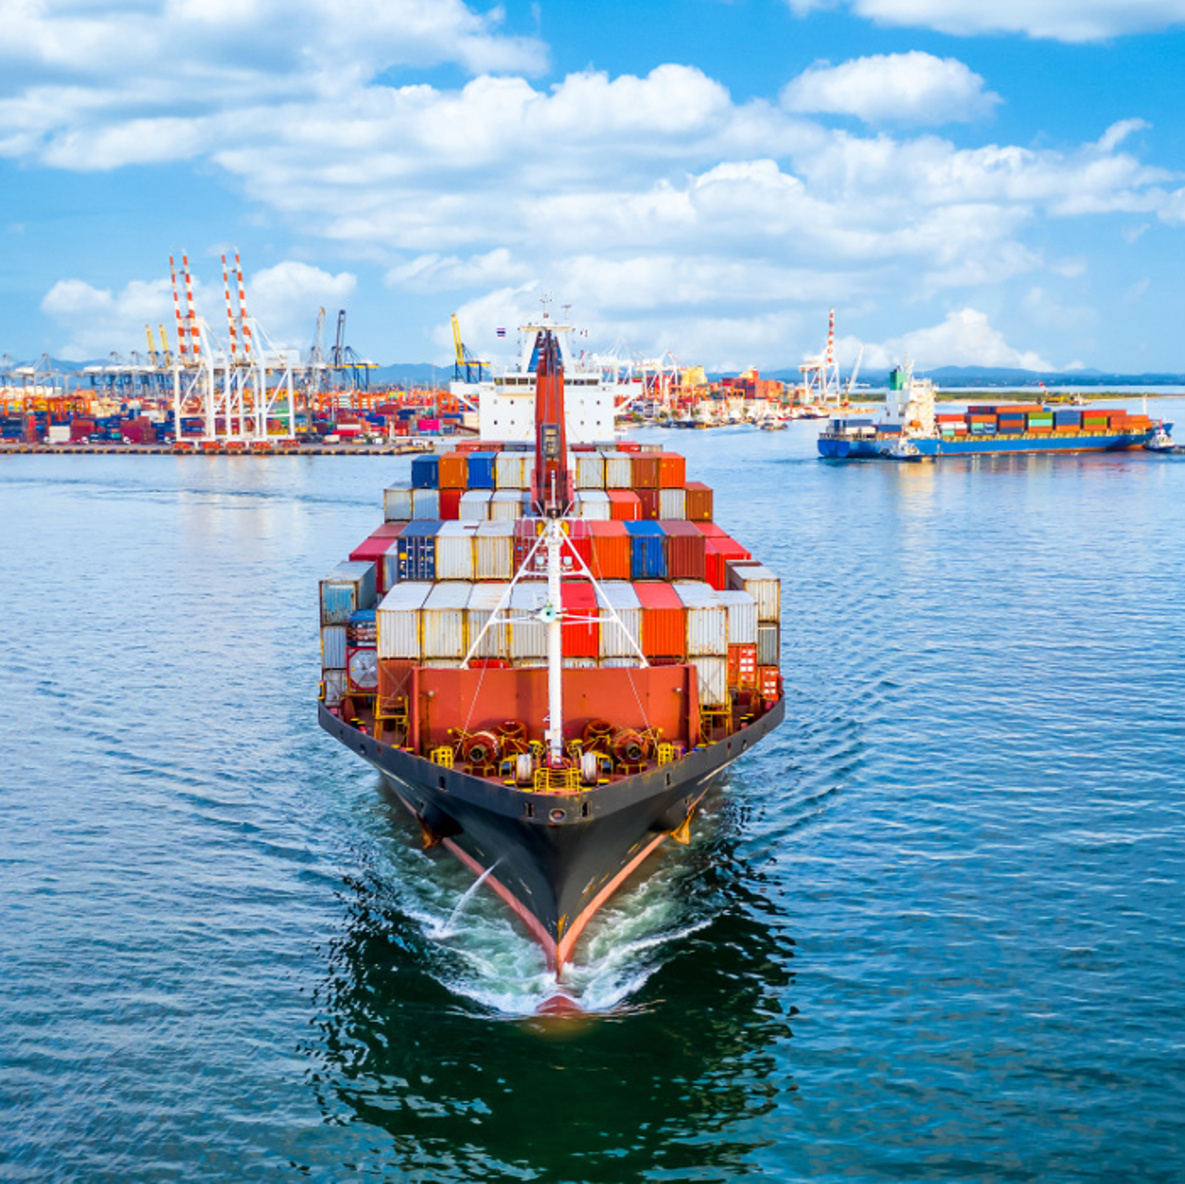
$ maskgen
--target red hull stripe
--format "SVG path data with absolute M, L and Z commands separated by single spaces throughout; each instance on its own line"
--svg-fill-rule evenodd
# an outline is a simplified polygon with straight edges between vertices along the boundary
M 666 836 L 660 833 L 607 883 L 588 906 L 584 909 L 559 943 L 556 955 L 557 963 L 557 973 L 570 958 L 573 948 L 581 933 L 595 914 L 613 894 L 632 871 L 636 869 Z
M 485 881 L 523 921 L 532 935 L 542 947 L 547 960 L 548 968 L 558 973 L 556 942 L 540 922 L 494 874 L 488 874 Z M 452 840 L 447 838 L 442 840 L 443 845 L 461 862 L 479 877 L 488 871 L 479 862 L 462 849 Z

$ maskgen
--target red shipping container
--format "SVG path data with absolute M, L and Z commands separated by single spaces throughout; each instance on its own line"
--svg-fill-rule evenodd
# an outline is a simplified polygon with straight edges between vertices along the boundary
M 390 540 L 398 537 L 407 525 L 407 521 L 392 521 L 384 523 L 371 533 L 370 538 L 384 538 Z
M 577 657 L 596 658 L 599 654 L 600 631 L 599 614 L 594 586 L 587 580 L 563 581 L 561 588 L 561 596 L 564 613 L 562 628 L 562 652 L 565 657 Z M 569 613 L 573 615 L 584 620 L 568 620 Z
M 661 454 L 655 453 L 639 453 L 632 458 L 632 486 L 635 492 L 643 490 L 657 490 L 659 486 L 661 459 Z
M 660 524 L 665 534 L 664 546 L 667 578 L 671 580 L 684 579 L 703 581 L 705 577 L 705 545 L 707 540 L 694 523 L 680 520 L 661 520 Z
M 620 521 L 639 520 L 642 515 L 640 502 L 638 497 L 633 491 L 612 489 L 607 491 L 610 505 L 611 520 Z
M 636 453 L 640 452 L 641 445 L 634 441 L 621 440 L 616 442 L 616 451 L 623 453 Z
M 638 499 L 641 520 L 656 521 L 660 513 L 660 492 L 658 488 L 638 488 L 633 491 Z
M 440 488 L 439 493 L 439 512 L 441 520 L 458 520 L 460 500 L 464 490 L 459 488 Z
M 691 522 L 710 523 L 713 515 L 713 492 L 711 488 L 702 482 L 687 482 L 686 487 L 686 517 Z
M 744 644 L 730 645 L 728 651 L 728 685 L 743 690 L 750 690 L 756 688 L 757 678 L 757 643 L 746 643 Z
M 751 559 L 750 552 L 733 539 L 723 533 L 719 536 L 705 538 L 705 573 L 704 578 L 715 590 L 723 590 L 728 588 L 728 563 Z
M 757 672 L 757 680 L 758 690 L 762 698 L 768 701 L 776 701 L 779 696 L 778 686 L 779 680 L 779 668 L 775 666 L 759 666 Z
M 663 582 L 640 582 L 633 585 L 642 609 L 641 645 L 647 658 L 666 658 L 682 660 L 686 653 L 686 610 L 673 585 Z
M 718 525 L 711 521 L 705 521 L 695 520 L 695 524 L 698 530 L 708 537 L 727 537 L 726 532 Z
M 670 489 L 684 488 L 686 481 L 686 462 L 684 457 L 680 454 L 672 452 L 663 452 L 658 454 L 659 460 L 659 475 L 658 484 L 659 488 Z
M 443 490 L 465 490 L 468 485 L 468 464 L 466 455 L 458 451 L 452 451 L 440 455 L 438 463 L 438 489 Z M 441 517 L 448 518 L 448 514 Z
M 587 520 L 571 520 L 566 523 L 566 533 L 571 547 L 585 564 L 591 572 L 593 559 L 591 535 L 589 529 L 591 522 Z M 572 560 L 571 552 L 567 545 L 561 553 L 561 561 Z M 579 571 L 578 566 L 573 559 L 571 571 Z
M 593 576 L 598 580 L 613 579 L 629 580 L 631 573 L 631 540 L 624 523 L 619 521 L 595 521 L 588 521 L 590 538 Z

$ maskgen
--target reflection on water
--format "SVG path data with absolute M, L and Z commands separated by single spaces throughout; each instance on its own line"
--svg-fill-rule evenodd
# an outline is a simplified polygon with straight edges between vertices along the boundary
M 436 1179 L 522 1179 L 541 1171 L 563 1179 L 624 1180 L 659 1167 L 672 1172 L 695 1167 L 703 1179 L 731 1179 L 759 1139 L 756 1125 L 792 1083 L 788 1082 L 793 947 L 737 849 L 737 806 L 715 796 L 699 841 L 620 896 L 589 936 L 580 985 L 600 999 L 628 999 L 628 1005 L 569 1019 L 531 1016 L 520 1001 L 517 1016 L 496 1009 L 516 988 L 496 976 L 519 969 L 530 940 L 503 922 L 502 907 L 484 912 L 478 895 L 466 910 L 468 951 L 432 940 L 430 922 L 446 901 L 432 898 L 432 886 L 405 874 L 395 889 L 378 866 L 341 886 L 344 926 L 325 951 L 328 970 L 316 994 L 317 1036 L 305 1045 L 310 1080 L 327 1121 L 362 1120 L 388 1133 L 391 1143 L 374 1151 L 382 1167 Z M 394 856 L 407 835 L 391 834 Z

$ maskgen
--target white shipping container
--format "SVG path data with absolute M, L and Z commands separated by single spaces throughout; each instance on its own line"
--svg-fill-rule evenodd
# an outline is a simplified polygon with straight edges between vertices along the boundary
M 424 659 L 462 659 L 466 652 L 465 629 L 467 604 L 473 585 L 467 582 L 451 580 L 435 584 L 423 603 L 420 615 L 421 621 L 422 654 Z
M 576 496 L 576 506 L 578 516 L 586 520 L 595 520 L 608 521 L 611 517 L 611 508 L 608 495 L 605 491 L 587 489 L 579 492 Z
M 466 608 L 467 646 L 477 645 L 472 657 L 508 660 L 510 656 L 510 631 L 504 621 L 494 623 L 482 634 L 483 630 L 510 587 L 509 582 L 476 584 L 472 586 Z M 509 608 L 509 599 L 501 615 L 507 615 Z
M 384 516 L 386 521 L 406 521 L 412 519 L 412 491 L 410 487 L 394 487 L 385 489 L 383 494 L 384 502 Z
M 422 655 L 420 635 L 420 611 L 433 585 L 427 582 L 410 581 L 394 585 L 379 604 L 376 615 L 377 629 L 377 651 L 380 658 L 420 659 Z
M 482 522 L 489 519 L 492 490 L 471 490 L 462 494 L 459 504 L 459 520 L 464 521 Z
M 706 583 L 697 581 L 677 582 L 672 585 L 687 611 L 687 652 L 689 656 L 727 657 L 727 611 L 717 592 Z
M 622 657 L 606 657 L 601 659 L 599 663 L 601 668 L 620 668 L 635 667 L 640 665 L 640 660 L 636 657 Z
M 780 626 L 775 623 L 759 623 L 757 631 L 758 665 L 772 666 L 780 664 Z
M 328 707 L 339 707 L 346 691 L 346 670 L 329 669 L 324 671 L 323 678 L 325 689 L 325 702 Z
M 599 453 L 582 452 L 574 454 L 575 462 L 575 485 L 577 489 L 604 489 L 605 475 L 604 457 Z
M 416 520 L 436 520 L 440 519 L 439 504 L 439 491 L 435 489 L 413 489 L 412 494 L 412 508 L 411 519 Z
M 514 620 L 511 625 L 511 656 L 516 660 L 545 660 L 547 653 L 547 625 L 532 619 L 547 600 L 547 585 L 544 581 L 524 580 L 514 586 L 511 598 L 511 616 L 522 620 Z
M 603 456 L 605 464 L 605 489 L 632 489 L 632 453 L 604 452 Z
M 355 610 L 373 608 L 376 597 L 376 569 L 374 563 L 367 561 L 347 561 L 337 565 L 320 583 L 321 622 L 326 625 L 333 624 L 344 624 Z
M 521 517 L 523 509 L 522 494 L 520 490 L 512 489 L 497 489 L 493 494 L 490 503 L 490 520 L 495 521 L 514 521 Z
M 347 629 L 346 625 L 332 625 L 321 627 L 322 667 L 327 668 L 344 669 L 346 665 Z
M 508 452 L 504 451 L 497 454 L 495 462 L 495 490 L 527 489 L 528 466 L 530 454 L 523 452 Z
M 70 443 L 71 439 L 71 428 L 69 424 L 50 424 L 48 427 L 48 443 L 53 444 L 63 444 Z
M 393 539 L 379 561 L 382 565 L 384 578 L 383 585 L 384 589 L 389 589 L 399 582 L 398 559 L 398 541 Z
M 699 656 L 690 659 L 690 664 L 697 668 L 698 698 L 701 707 L 717 707 L 729 705 L 727 657 Z
M 636 658 L 640 648 L 642 621 L 642 611 L 639 598 L 632 584 L 626 581 L 603 581 L 597 587 L 597 599 L 601 609 L 600 643 L 599 652 L 602 659 L 613 658 Z M 610 605 L 621 620 L 620 626 L 613 620 L 607 610 Z M 626 631 L 632 636 L 634 644 L 630 641 Z
M 756 601 L 747 591 L 731 590 L 717 590 L 717 596 L 725 604 L 728 615 L 728 636 L 728 645 L 751 644 L 758 642 L 758 618 Z
M 660 519 L 681 520 L 686 520 L 686 490 L 682 488 L 664 488 L 659 490 L 659 515 Z
M 499 520 L 479 524 L 475 537 L 475 578 L 479 580 L 491 580 L 510 581 L 513 577 L 514 535 L 514 521 Z
M 743 589 L 753 596 L 757 604 L 759 621 L 776 623 L 780 621 L 780 579 L 769 569 L 760 564 L 738 564 L 728 563 L 728 585 L 730 589 Z
M 474 577 L 475 536 L 479 524 L 457 521 L 444 521 L 435 536 L 436 556 L 435 579 L 445 581 L 459 580 L 472 581 Z

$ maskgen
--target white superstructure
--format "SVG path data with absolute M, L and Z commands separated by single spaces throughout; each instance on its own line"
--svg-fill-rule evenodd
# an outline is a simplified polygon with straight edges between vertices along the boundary
M 541 331 L 550 330 L 558 340 L 564 369 L 567 444 L 607 442 L 614 438 L 614 415 L 641 392 L 641 384 L 613 380 L 598 366 L 593 366 L 572 349 L 571 340 L 575 327 L 551 322 L 546 311 L 539 322 L 520 326 L 520 356 L 516 366 L 498 370 L 476 382 L 453 380 L 449 391 L 479 413 L 480 439 L 510 442 L 534 442 L 535 430 L 536 342 Z

